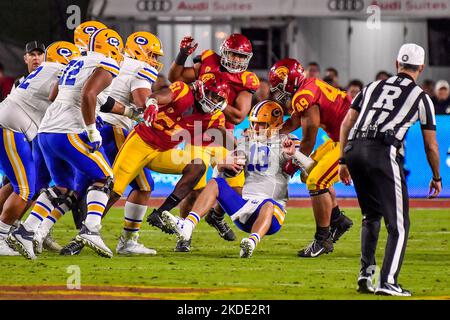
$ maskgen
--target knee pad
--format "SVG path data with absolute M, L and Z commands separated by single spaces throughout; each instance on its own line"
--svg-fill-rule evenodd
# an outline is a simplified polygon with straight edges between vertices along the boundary
M 313 190 L 309 190 L 309 193 L 311 197 L 320 195 L 325 193 L 329 193 L 329 189 L 327 188 L 325 189 Z
M 47 189 L 43 189 L 42 193 L 44 191 L 54 207 L 57 207 L 63 204 L 66 204 L 69 209 L 72 208 L 73 204 L 77 201 L 77 197 L 74 191 L 70 189 L 67 193 L 62 193 L 60 190 L 55 187 L 51 187 Z
M 106 180 L 102 181 L 100 181 L 104 183 L 103 186 L 90 185 L 88 189 L 87 188 L 87 193 L 90 191 L 94 190 L 103 192 L 104 193 L 109 195 L 113 189 L 114 183 L 113 178 L 111 177 L 107 177 Z M 100 182 L 99 180 L 98 182 Z

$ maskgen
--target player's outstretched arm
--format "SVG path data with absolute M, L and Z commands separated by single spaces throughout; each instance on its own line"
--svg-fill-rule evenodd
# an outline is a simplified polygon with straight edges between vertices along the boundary
M 319 108 L 316 104 L 303 112 L 301 118 L 302 135 L 302 139 L 300 147 L 300 151 L 304 154 L 309 155 L 313 150 L 316 140 L 317 134 L 320 124 L 320 113 Z
M 182 39 L 180 45 L 180 50 L 175 60 L 172 64 L 169 71 L 168 75 L 168 79 L 172 82 L 178 81 L 182 81 L 188 83 L 195 81 L 197 77 L 200 64 L 197 64 L 193 67 L 186 67 L 184 66 L 187 59 L 195 50 L 199 46 L 192 37 L 188 36 Z
M 280 130 L 280 134 L 288 134 L 294 131 L 300 127 L 301 127 L 301 117 L 298 113 L 294 111 L 289 119 L 284 122 L 281 129 Z

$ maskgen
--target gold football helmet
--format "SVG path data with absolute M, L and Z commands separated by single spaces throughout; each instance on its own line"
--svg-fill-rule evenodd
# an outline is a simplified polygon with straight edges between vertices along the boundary
M 108 29 L 97 30 L 91 37 L 89 41 L 89 51 L 92 51 L 101 53 L 107 57 L 114 59 L 118 64 L 120 66 L 123 59 L 122 50 L 123 52 L 123 41 L 119 34 L 115 31 L 107 28 Z
M 266 100 L 257 104 L 252 108 L 248 117 L 250 124 L 249 137 L 256 140 L 264 140 L 276 134 L 280 128 L 283 123 L 283 117 L 284 113 L 282 108 L 277 102 Z M 263 125 L 265 126 L 261 127 L 256 128 L 256 124 Z
M 145 62 L 154 67 L 158 70 L 158 72 L 162 70 L 163 66 L 162 62 L 158 62 L 158 58 L 164 55 L 161 42 L 158 37 L 149 32 L 140 31 L 132 34 L 128 37 L 125 45 L 124 54 L 129 57 Z
M 78 56 L 80 56 L 80 52 L 77 46 L 72 43 L 65 41 L 56 41 L 51 44 L 46 48 L 45 52 L 44 61 L 49 62 L 55 62 L 60 63 L 65 65 L 72 59 Z
M 89 40 L 92 34 L 96 32 L 98 30 L 107 28 L 107 26 L 102 23 L 98 21 L 88 21 L 81 23 L 74 31 L 74 44 L 78 47 L 81 52 L 85 52 L 88 51 Z

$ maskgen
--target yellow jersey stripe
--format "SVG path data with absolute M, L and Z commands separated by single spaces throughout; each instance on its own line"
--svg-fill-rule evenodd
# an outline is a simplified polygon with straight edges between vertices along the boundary
M 89 147 L 75 134 L 67 134 L 69 141 L 73 147 L 96 163 L 105 175 L 106 176 L 111 176 L 113 175 L 112 170 L 105 159 L 101 153 L 97 151 L 93 153 L 89 152 Z
M 157 77 L 153 74 L 144 70 L 145 69 L 141 69 L 139 72 L 148 77 L 154 81 L 158 80 L 157 79 Z
M 17 180 L 20 192 L 20 196 L 26 201 L 28 201 L 29 193 L 29 187 L 26 172 L 22 162 L 18 154 L 17 149 L 15 142 L 14 133 L 11 131 L 4 129 L 3 132 L 3 138 L 6 143 L 6 147 L 5 149 L 7 153 L 8 158 L 13 168 L 14 173 Z
M 115 76 L 117 76 L 119 73 L 119 71 L 111 67 L 104 65 L 100 64 L 96 67 L 102 68 L 107 71 L 111 73 Z
M 182 92 L 178 94 L 178 95 L 174 101 L 175 102 L 177 101 L 188 94 L 189 90 L 189 86 L 187 84 L 183 83 L 183 85 Z
M 125 136 L 121 128 L 113 126 L 113 132 L 117 149 L 119 150 L 123 144 L 125 140 Z

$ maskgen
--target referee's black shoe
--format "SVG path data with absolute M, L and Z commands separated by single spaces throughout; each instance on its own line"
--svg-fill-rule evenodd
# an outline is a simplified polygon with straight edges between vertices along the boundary
M 298 252 L 298 256 L 301 257 L 305 257 L 310 258 L 317 257 L 321 255 L 326 253 L 327 254 L 333 251 L 333 243 L 330 235 L 327 239 L 321 240 L 314 239 L 310 245 L 303 249 Z
M 375 290 L 375 294 L 377 295 L 398 296 L 403 296 L 407 297 L 411 296 L 411 292 L 402 288 L 399 284 L 396 284 L 396 285 L 385 282 L 381 286 L 376 288 Z
M 374 294 L 375 290 L 373 283 L 376 267 L 375 265 L 371 265 L 365 269 L 360 272 L 357 283 L 358 284 L 357 288 L 357 292 L 367 294 Z
M 336 243 L 342 235 L 346 232 L 352 227 L 353 223 L 353 222 L 350 218 L 345 215 L 343 211 L 341 211 L 341 215 L 336 219 L 331 221 L 330 224 L 330 230 L 333 243 Z

